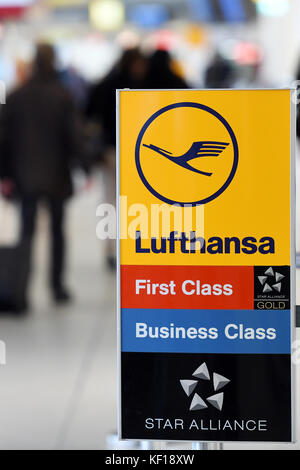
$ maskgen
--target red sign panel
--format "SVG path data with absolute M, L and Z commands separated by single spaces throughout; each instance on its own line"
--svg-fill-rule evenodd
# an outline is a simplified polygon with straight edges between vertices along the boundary
M 254 278 L 253 267 L 243 266 L 227 266 L 223 267 L 207 266 L 146 266 L 123 266 L 121 268 L 121 290 L 122 308 L 134 308 L 199 309 L 253 309 L 254 301 Z

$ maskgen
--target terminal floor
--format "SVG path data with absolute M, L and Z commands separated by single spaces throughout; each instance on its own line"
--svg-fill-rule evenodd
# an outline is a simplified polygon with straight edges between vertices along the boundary
M 0 339 L 5 341 L 7 350 L 7 364 L 0 367 L 0 449 L 95 449 L 145 447 L 145 443 L 119 443 L 115 437 L 117 425 L 117 386 L 115 288 L 115 276 L 107 270 L 104 261 L 104 245 L 96 237 L 96 208 L 101 200 L 101 192 L 95 183 L 94 188 L 75 197 L 70 205 L 68 222 L 70 270 L 69 283 L 74 294 L 74 301 L 70 306 L 57 308 L 53 305 L 47 289 L 47 219 L 42 211 L 40 215 L 35 254 L 35 268 L 32 289 L 33 309 L 28 315 L 18 318 L 0 315 Z M 300 449 L 300 444 L 273 445 L 269 444 L 247 445 L 224 444 L 225 449 L 257 448 L 272 449 Z M 162 445 L 167 448 L 190 449 L 191 443 L 170 443 Z M 300 269 L 297 273 L 297 302 L 300 303 Z M 300 365 L 296 369 L 297 395 L 300 390 Z M 295 414 L 296 427 L 300 436 L 300 411 Z M 300 330 L 296 337 L 300 341 Z M 300 239 L 300 230 L 296 230 Z

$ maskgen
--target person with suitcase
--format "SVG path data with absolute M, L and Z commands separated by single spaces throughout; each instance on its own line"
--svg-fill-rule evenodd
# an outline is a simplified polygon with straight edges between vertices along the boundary
M 55 52 L 50 44 L 41 44 L 37 46 L 33 69 L 32 77 L 9 96 L 0 116 L 0 175 L 2 192 L 7 198 L 12 192 L 19 198 L 21 211 L 21 223 L 20 244 L 28 248 L 31 254 L 32 242 L 35 230 L 38 205 L 42 202 L 46 205 L 50 216 L 51 238 L 51 249 L 50 286 L 55 302 L 68 302 L 71 297 L 64 280 L 65 256 L 65 237 L 64 233 L 65 203 L 72 193 L 71 167 L 77 161 L 85 168 L 82 148 L 80 120 L 71 96 L 60 82 L 55 67 Z M 24 295 L 23 309 L 27 307 L 27 291 Z M 29 278 L 30 269 L 27 269 Z

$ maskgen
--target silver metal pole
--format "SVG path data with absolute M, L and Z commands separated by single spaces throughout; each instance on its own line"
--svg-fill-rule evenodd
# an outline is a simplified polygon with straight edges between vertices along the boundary
M 216 450 L 224 450 L 224 448 L 223 443 L 213 443 L 213 449 Z
M 219 443 L 197 442 L 193 442 L 192 445 L 192 450 L 223 450 L 223 443 Z
M 203 442 L 193 442 L 192 445 L 192 450 L 209 450 L 209 443 Z
M 143 440 L 145 441 L 140 441 L 140 446 L 141 450 L 167 450 L 168 443 L 165 441 L 157 441 Z M 213 443 L 203 442 L 192 442 L 192 450 L 223 450 L 223 443 L 217 443 L 211 442 Z
M 167 442 L 161 441 L 141 441 L 140 445 L 142 450 L 167 450 Z

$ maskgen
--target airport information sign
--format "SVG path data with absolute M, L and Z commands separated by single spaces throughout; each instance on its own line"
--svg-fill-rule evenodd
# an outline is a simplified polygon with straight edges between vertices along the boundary
M 289 442 L 293 440 L 293 371 L 291 355 L 294 326 L 294 187 L 291 176 L 294 172 L 294 107 L 289 90 L 123 90 L 117 92 L 118 160 L 118 280 L 119 365 L 120 379 L 119 435 L 122 439 L 209 441 L 256 441 Z

